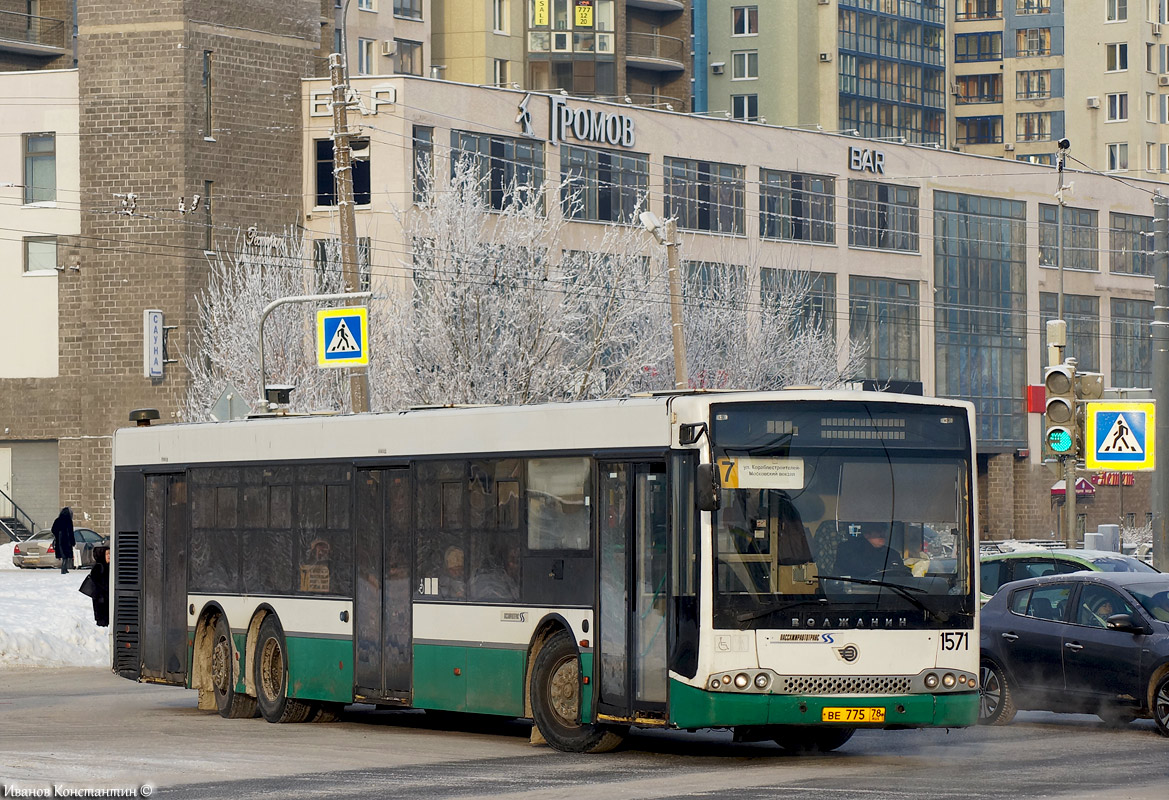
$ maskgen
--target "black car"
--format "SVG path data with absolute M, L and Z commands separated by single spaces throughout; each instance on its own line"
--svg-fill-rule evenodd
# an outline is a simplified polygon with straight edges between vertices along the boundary
M 1008 723 L 1019 709 L 1096 714 L 1109 724 L 1126 724 L 1137 717 L 1152 717 L 1160 734 L 1169 737 L 1169 574 L 1082 572 L 1028 579 L 1004 585 L 984 607 L 981 622 L 980 723 L 996 725 Z

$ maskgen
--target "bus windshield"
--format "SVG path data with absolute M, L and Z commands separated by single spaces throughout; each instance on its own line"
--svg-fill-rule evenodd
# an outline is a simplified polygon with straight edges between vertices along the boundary
M 813 403 L 719 405 L 712 408 L 712 439 L 722 487 L 720 509 L 712 514 L 715 556 L 715 627 L 734 629 L 848 627 L 939 628 L 955 625 L 973 614 L 973 562 L 968 419 L 963 409 L 878 402 L 833 405 L 831 412 L 821 412 Z

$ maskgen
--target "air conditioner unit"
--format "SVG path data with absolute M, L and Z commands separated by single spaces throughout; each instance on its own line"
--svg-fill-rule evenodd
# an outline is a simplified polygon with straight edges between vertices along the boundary
M 1005 143 L 1003 148 L 1007 151 L 1012 151 L 1015 149 L 1015 145 L 1012 143 Z
M 832 54 L 828 52 L 821 52 L 819 55 L 820 62 L 830 62 L 832 59 Z
M 397 44 L 395 40 L 383 40 L 382 43 L 381 54 L 387 57 L 391 57 L 396 54 Z
M 1095 96 L 1090 97 L 1086 98 L 1086 106 L 1089 108 L 1100 108 L 1100 101 L 1099 97 Z
M 818 0 L 819 4 L 822 5 L 829 5 L 831 0 Z
M 1159 75 L 1158 78 L 1158 86 L 1169 86 L 1169 75 Z
M 725 62 L 711 62 L 711 70 L 713 74 L 720 75 L 724 73 L 725 69 Z
M 1155 36 L 1160 36 L 1162 31 L 1161 28 L 1161 23 L 1155 21 L 1152 25 L 1152 34 Z

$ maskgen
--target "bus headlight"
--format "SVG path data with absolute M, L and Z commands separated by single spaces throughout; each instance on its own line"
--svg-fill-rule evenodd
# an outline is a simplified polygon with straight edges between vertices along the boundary
M 924 681 L 926 688 L 931 689 L 935 689 L 939 684 L 939 679 L 937 674 L 931 672 L 925 676 Z
M 745 673 L 738 673 L 734 678 L 734 684 L 737 689 L 745 689 L 750 685 L 751 681 L 750 677 Z
M 946 673 L 942 679 L 942 683 L 943 687 L 949 689 L 954 687 L 956 683 L 956 676 L 952 673 Z
M 755 676 L 754 681 L 755 687 L 761 690 L 766 689 L 770 682 L 769 676 L 764 673 L 760 673 Z

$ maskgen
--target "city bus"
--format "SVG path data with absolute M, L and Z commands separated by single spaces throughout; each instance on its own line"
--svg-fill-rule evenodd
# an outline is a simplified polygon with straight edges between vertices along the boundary
M 121 429 L 114 436 L 113 672 L 131 680 L 179 685 L 198 690 L 198 706 L 230 718 L 262 716 L 270 722 L 323 721 L 351 703 L 531 719 L 536 735 L 561 752 L 602 752 L 617 746 L 631 728 L 730 728 L 739 742 L 773 740 L 786 749 L 836 750 L 857 730 L 974 725 L 978 710 L 978 557 L 973 407 L 966 402 L 874 392 L 801 390 L 777 392 L 690 392 L 544 405 L 434 408 L 355 415 L 275 415 L 218 423 L 148 425 Z

